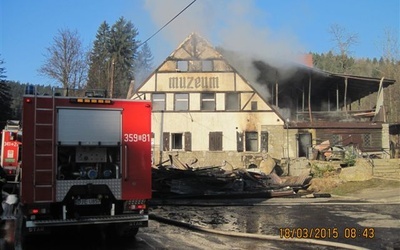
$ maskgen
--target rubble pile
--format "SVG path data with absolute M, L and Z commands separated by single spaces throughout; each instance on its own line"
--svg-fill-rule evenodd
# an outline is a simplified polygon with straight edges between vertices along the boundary
M 265 173 L 258 168 L 242 169 L 231 169 L 227 170 L 223 167 L 219 166 L 213 166 L 197 168 L 192 168 L 187 164 L 180 162 L 175 159 L 173 165 L 164 165 L 152 168 L 153 197 L 157 197 L 180 198 L 185 197 L 189 198 L 198 197 L 222 197 L 241 198 L 245 197 L 262 198 L 286 196 L 293 196 L 301 189 L 307 189 L 310 184 L 311 176 L 308 175 L 282 178 L 272 171 L 271 173 Z

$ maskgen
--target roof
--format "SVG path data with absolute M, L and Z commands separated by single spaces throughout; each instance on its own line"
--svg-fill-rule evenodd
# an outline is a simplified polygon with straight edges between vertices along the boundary
M 305 86 L 311 85 L 311 98 L 316 97 L 327 96 L 327 93 L 336 93 L 336 89 L 344 90 L 347 81 L 347 97 L 353 101 L 369 95 L 379 90 L 380 83 L 382 79 L 382 87 L 385 88 L 395 83 L 395 80 L 383 78 L 377 78 L 343 74 L 332 73 L 309 67 L 305 65 L 292 63 L 289 62 L 290 70 L 286 69 L 279 69 L 271 66 L 267 63 L 260 61 L 254 63 L 260 72 L 259 81 L 263 76 L 267 77 L 261 82 L 278 82 L 280 87 L 280 92 L 287 91 L 292 92 L 293 89 L 303 90 Z M 344 91 L 338 91 L 340 100 L 344 97 Z M 276 71 L 277 73 L 271 75 L 270 71 Z
M 153 74 L 159 71 L 171 72 L 176 70 L 174 61 L 185 60 L 218 60 L 219 64 L 218 69 L 233 70 L 239 73 L 257 92 L 267 90 L 272 93 L 259 93 L 264 100 L 270 105 L 278 106 L 279 108 L 290 109 L 292 112 L 297 110 L 301 102 L 309 102 L 305 99 L 311 98 L 311 111 L 324 111 L 323 106 L 329 101 L 331 106 L 338 101 L 341 109 L 345 104 L 344 101 L 353 102 L 378 91 L 382 81 L 382 87 L 385 88 L 395 83 L 395 80 L 343 74 L 332 73 L 312 67 L 312 59 L 311 55 L 305 56 L 301 59 L 303 64 L 287 61 L 283 58 L 279 58 L 280 62 L 280 66 L 273 66 L 268 62 L 258 60 L 246 61 L 247 66 L 242 70 L 236 65 L 241 65 L 241 58 L 233 52 L 216 50 L 209 42 L 196 33 L 191 33 L 170 55 L 156 70 Z M 249 63 L 258 70 L 258 77 L 250 77 L 252 70 L 248 70 Z M 256 85 L 264 85 L 261 89 Z M 275 96 L 278 91 L 278 97 Z

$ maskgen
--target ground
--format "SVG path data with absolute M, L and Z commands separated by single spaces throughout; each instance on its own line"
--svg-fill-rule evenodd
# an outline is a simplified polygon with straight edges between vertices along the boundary
M 398 236 L 400 228 L 397 209 L 400 202 L 400 181 L 378 179 L 374 178 L 363 181 L 337 181 L 337 176 L 330 176 L 315 179 L 319 184 L 326 183 L 317 193 L 331 195 L 331 197 L 312 198 L 315 193 L 309 192 L 301 198 L 286 197 L 269 199 L 246 199 L 234 200 L 230 199 L 202 200 L 189 200 L 167 201 L 165 205 L 161 203 L 151 207 L 151 214 L 194 226 L 227 233 L 244 233 L 279 237 L 280 228 L 320 228 L 326 230 L 334 227 L 339 229 L 341 237 L 338 241 L 347 244 L 366 247 L 373 249 L 395 249 L 400 243 Z M 223 248 L 241 240 L 230 241 L 226 242 L 218 236 L 201 237 L 197 239 L 192 237 L 193 233 L 184 233 L 175 227 L 171 227 L 161 224 L 156 220 L 152 220 L 145 232 L 153 235 L 162 230 L 164 234 L 175 239 L 182 234 L 186 236 L 196 249 L 203 249 L 201 244 L 216 244 L 215 247 L 221 249 L 233 249 L 231 248 Z M 344 231 L 351 228 L 372 228 L 376 234 L 375 240 L 361 239 L 351 239 L 343 238 Z M 303 246 L 255 246 L 242 248 L 237 246 L 236 249 L 261 249 L 265 248 L 272 249 L 285 249 L 289 248 L 310 249 Z M 326 241 L 335 242 L 335 240 L 327 238 Z M 314 249 L 335 249 L 320 247 Z M 192 206 L 198 203 L 202 206 Z M 267 241 L 273 244 L 277 241 Z
M 365 200 L 389 202 L 400 202 L 400 181 L 392 180 L 388 180 L 375 178 L 369 180 L 363 181 L 358 181 L 348 182 L 342 183 L 335 187 L 325 190 L 335 196 L 344 196 L 348 198 L 360 199 Z
M 326 165 L 316 165 L 319 163 L 312 163 L 313 167 L 311 168 L 311 172 L 314 173 L 314 177 L 311 181 L 311 185 L 308 189 L 309 192 L 318 193 L 328 193 L 334 196 L 344 196 L 350 198 L 366 200 L 378 200 L 382 201 L 387 200 L 400 202 L 400 180 L 395 180 L 376 178 L 372 175 L 372 170 L 367 161 L 361 160 L 356 162 L 356 166 L 346 167 L 342 167 L 336 164 L 325 163 Z

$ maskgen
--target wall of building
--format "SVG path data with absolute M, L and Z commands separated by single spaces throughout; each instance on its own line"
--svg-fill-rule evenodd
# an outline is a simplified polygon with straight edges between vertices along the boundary
M 384 126 L 383 129 L 379 128 L 373 128 L 375 129 L 367 128 L 341 128 L 331 129 L 333 128 L 325 129 L 316 129 L 316 138 L 319 138 L 319 143 L 326 140 L 329 140 L 332 146 L 337 145 L 345 146 L 349 145 L 353 145 L 362 151 L 366 152 L 379 151 L 386 147 L 389 148 L 389 139 L 388 126 Z
M 249 125 L 248 127 L 254 127 L 260 136 L 262 130 L 268 132 L 268 150 L 261 150 L 261 141 L 258 139 L 258 144 L 259 151 L 255 152 L 250 152 L 245 150 L 242 152 L 237 152 L 237 132 L 244 132 L 247 130 L 240 130 L 247 127 L 240 127 L 235 122 L 238 118 L 239 114 L 231 115 L 224 113 L 212 113 L 208 116 L 204 116 L 196 113 L 192 114 L 185 113 L 179 114 L 171 114 L 167 117 L 163 117 L 161 113 L 153 113 L 153 130 L 154 135 L 153 142 L 153 148 L 154 164 L 156 165 L 163 161 L 167 160 L 169 154 L 177 154 L 189 161 L 192 156 L 196 158 L 201 166 L 221 165 L 222 161 L 232 161 L 233 166 L 247 166 L 248 162 L 241 157 L 246 156 L 250 156 L 259 157 L 260 154 L 266 154 L 270 157 L 278 159 L 290 157 L 292 158 L 297 156 L 296 136 L 297 130 L 291 130 L 287 131 L 283 125 L 277 125 L 261 126 L 261 124 Z M 180 133 L 191 132 L 192 147 L 191 151 L 179 150 L 172 150 L 164 151 L 160 150 L 164 143 L 161 135 L 165 132 L 172 133 Z M 221 131 L 223 134 L 223 151 L 209 151 L 209 131 Z M 242 113 L 242 119 L 247 120 L 246 116 Z M 288 150 L 287 143 L 289 143 L 289 155 Z
M 278 159 L 290 156 L 294 157 L 296 153 L 295 140 L 287 137 L 296 135 L 286 131 L 284 122 L 279 114 L 266 102 L 265 97 L 259 93 L 206 41 L 195 34 L 191 34 L 158 68 L 139 89 L 135 98 L 153 100 L 152 130 L 153 134 L 153 161 L 155 165 L 167 159 L 170 154 L 177 154 L 187 160 L 194 157 L 202 166 L 213 165 L 220 165 L 224 162 L 232 161 L 235 166 L 248 166 L 248 159 L 263 154 Z M 258 146 L 255 147 L 254 131 L 257 133 Z M 187 100 L 188 105 L 181 104 Z M 288 148 L 288 142 L 293 144 Z

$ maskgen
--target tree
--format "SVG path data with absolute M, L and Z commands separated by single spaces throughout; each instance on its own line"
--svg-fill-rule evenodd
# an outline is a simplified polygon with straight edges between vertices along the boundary
M 320 54 L 313 53 L 313 61 L 314 67 L 318 68 L 322 70 L 330 72 L 338 73 L 340 72 L 340 68 L 338 65 L 338 56 L 334 55 L 332 51 L 327 52 L 329 53 L 318 55 Z
M 383 38 L 381 42 L 382 57 L 376 69 L 380 77 L 384 77 L 389 78 L 396 80 L 396 83 L 389 87 L 385 94 L 385 100 L 389 100 L 386 103 L 386 109 L 389 122 L 396 123 L 400 123 L 400 99 L 398 98 L 400 94 L 400 53 L 398 35 L 395 30 L 385 29 Z
M 89 59 L 89 67 L 87 87 L 91 89 L 102 89 L 107 90 L 109 86 L 110 80 L 110 74 L 109 70 L 110 60 L 109 46 L 110 32 L 110 28 L 108 24 L 104 21 L 100 26 L 97 32 L 92 51 L 91 51 Z
M 2 67 L 2 66 L 4 62 L 1 58 L 0 60 L 0 123 L 4 123 L 9 119 L 11 119 L 12 113 L 11 106 L 12 100 L 10 92 L 10 88 L 7 84 L 5 79 L 7 79 L 5 75 L 6 71 L 4 67 Z
M 336 49 L 340 50 L 339 51 L 339 62 L 338 60 L 339 66 L 339 72 L 336 73 L 348 73 L 348 72 L 353 64 L 354 64 L 354 60 L 350 57 L 351 53 L 350 48 L 357 43 L 358 43 L 358 35 L 355 33 L 347 33 L 345 29 L 337 24 L 333 24 L 330 28 L 329 31 L 332 36 L 332 40 L 336 45 Z
M 137 43 L 136 36 L 138 35 L 138 31 L 130 21 L 126 21 L 122 16 L 112 27 L 110 33 L 110 38 L 109 51 L 111 60 L 109 65 L 110 69 L 110 97 L 114 96 L 120 98 L 126 96 L 130 83 L 134 78 L 134 61 L 137 55 Z
M 140 47 L 140 52 L 139 50 L 137 58 L 135 61 L 135 80 L 136 84 L 140 84 L 151 73 L 153 69 L 153 59 L 154 59 L 152 54 L 150 48 L 147 43 L 145 43 Z
M 104 21 L 99 27 L 90 57 L 90 65 L 88 79 L 88 87 L 100 87 L 108 90 L 109 97 L 121 98 L 126 96 L 130 85 L 134 78 L 135 59 L 137 58 L 137 46 L 138 48 L 136 37 L 138 34 L 137 30 L 131 22 L 121 17 L 110 29 L 109 25 Z
M 77 31 L 71 31 L 67 29 L 59 30 L 58 35 L 53 38 L 53 45 L 46 49 L 47 53 L 45 54 L 46 60 L 45 64 L 39 69 L 39 73 L 49 77 L 61 84 L 63 88 L 82 88 L 86 83 L 87 65 L 86 54 L 84 51 Z

